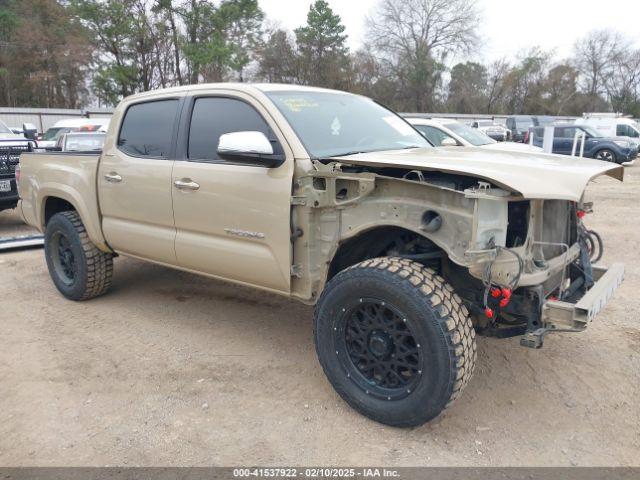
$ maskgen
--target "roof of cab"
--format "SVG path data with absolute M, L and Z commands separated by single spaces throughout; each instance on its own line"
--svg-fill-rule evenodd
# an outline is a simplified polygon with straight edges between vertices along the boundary
M 444 125 L 456 123 L 461 123 L 454 119 L 439 117 L 430 118 L 418 117 L 404 116 L 405 120 L 412 124 L 419 125 Z
M 349 95 L 354 95 L 350 93 L 338 90 L 334 90 L 316 87 L 291 84 L 262 83 L 224 82 L 218 83 L 205 83 L 189 85 L 153 90 L 132 95 L 125 98 L 126 101 L 130 101 L 148 97 L 161 96 L 193 91 L 217 89 L 224 90 L 234 90 L 242 92 L 254 92 L 258 91 L 262 92 L 285 91 L 316 92 L 335 93 Z

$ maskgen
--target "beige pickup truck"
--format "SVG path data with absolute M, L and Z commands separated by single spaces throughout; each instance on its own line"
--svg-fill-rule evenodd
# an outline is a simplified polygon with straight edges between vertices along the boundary
M 491 151 L 474 148 L 451 150 L 435 148 L 403 119 L 368 98 L 342 92 L 287 85 L 209 84 L 149 92 L 126 98 L 115 110 L 102 153 L 23 153 L 19 171 L 20 210 L 26 222 L 45 233 L 45 257 L 54 285 L 69 300 L 86 300 L 105 293 L 111 285 L 113 257 L 125 255 L 282 294 L 316 306 L 314 330 L 318 358 L 332 386 L 353 408 L 377 421 L 396 426 L 415 426 L 434 418 L 458 396 L 471 377 L 476 359 L 475 333 L 500 337 L 520 336 L 524 346 L 540 347 L 547 332 L 584 330 L 622 280 L 623 266 L 597 267 L 590 262 L 596 241 L 581 219 L 591 208 L 582 198 L 589 180 L 603 174 L 622 180 L 623 168 L 604 162 L 540 154 Z

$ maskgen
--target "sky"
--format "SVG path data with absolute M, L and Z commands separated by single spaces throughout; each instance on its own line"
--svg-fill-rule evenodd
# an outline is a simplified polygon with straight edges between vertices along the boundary
M 608 28 L 617 30 L 627 35 L 640 48 L 640 0 L 617 0 L 613 1 L 597 0 L 477 0 L 481 12 L 480 43 L 477 54 L 480 60 L 490 61 L 502 58 L 514 58 L 519 51 L 538 45 L 545 50 L 554 49 L 557 59 L 569 58 L 574 43 L 590 30 Z M 365 16 L 374 12 L 378 0 L 327 0 L 333 10 L 340 15 L 349 37 L 348 44 L 353 49 L 357 49 L 364 40 Z M 305 23 L 308 10 L 312 0 L 259 0 L 259 4 L 269 19 L 291 30 Z M 607 8 L 607 4 L 614 6 Z

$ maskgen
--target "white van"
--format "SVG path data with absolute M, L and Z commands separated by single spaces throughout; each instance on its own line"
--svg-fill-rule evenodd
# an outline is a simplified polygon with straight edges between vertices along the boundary
M 607 137 L 623 137 L 636 145 L 640 145 L 640 126 L 635 121 L 628 117 L 625 117 L 620 114 L 610 113 L 587 113 L 574 122 L 579 125 L 586 125 L 594 128 Z
M 37 140 L 38 148 L 43 148 L 47 149 L 56 147 L 59 137 L 66 133 L 77 131 L 105 131 L 109 124 L 111 118 L 75 118 L 73 119 L 69 119 L 61 120 L 57 122 L 45 132 L 43 136 Z

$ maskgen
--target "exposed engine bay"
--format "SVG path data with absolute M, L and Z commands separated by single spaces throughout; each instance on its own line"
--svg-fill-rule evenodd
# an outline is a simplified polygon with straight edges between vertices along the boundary
M 602 257 L 602 241 L 598 234 L 588 230 L 583 223 L 584 215 L 591 211 L 591 205 L 567 200 L 524 199 L 520 195 L 478 178 L 441 172 L 338 164 L 322 165 L 309 186 L 319 197 L 313 204 L 319 217 L 327 216 L 344 226 L 343 239 L 336 242 L 336 252 L 328 268 L 328 278 L 355 261 L 382 256 L 398 256 L 417 261 L 434 270 L 453 286 L 473 316 L 476 329 L 480 334 L 501 337 L 524 335 L 522 344 L 539 348 L 546 333 L 543 316 L 543 306 L 549 299 L 575 303 L 593 285 L 592 262 Z M 388 223 L 390 219 L 399 226 L 372 227 L 372 223 L 382 220 Z M 525 337 L 538 331 L 534 341 Z M 361 229 L 364 234 L 353 235 Z

